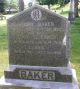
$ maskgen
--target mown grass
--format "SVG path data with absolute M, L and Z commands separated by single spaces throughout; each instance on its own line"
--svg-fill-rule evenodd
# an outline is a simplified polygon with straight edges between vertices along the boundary
M 6 47 L 7 43 L 7 32 L 6 27 L 7 29 L 6 25 L 6 21 L 4 20 L 5 21 L 0 21 L 0 51 L 2 49 L 6 49 L 7 45 Z
M 70 34 L 71 38 L 71 61 L 73 65 L 73 66 L 76 70 L 79 83 L 80 86 L 80 18 L 77 18 L 75 22 L 71 27 L 71 36 Z
M 63 16 L 68 18 L 68 14 L 70 6 L 70 3 L 62 7 L 59 6 L 61 5 L 54 5 L 50 8 L 54 11 L 57 11 L 55 12 Z
M 6 67 L 8 63 L 8 56 L 7 47 L 8 49 L 7 42 L 8 44 L 7 39 L 7 33 L 6 20 L 2 20 L 4 21 L 0 21 L 0 77 L 2 75 L 4 70 Z

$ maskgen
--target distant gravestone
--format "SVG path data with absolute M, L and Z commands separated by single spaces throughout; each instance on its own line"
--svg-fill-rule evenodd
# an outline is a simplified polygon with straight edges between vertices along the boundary
M 26 86 L 27 88 L 29 87 L 37 89 L 37 88 L 42 89 L 46 88 L 51 89 L 49 88 L 58 89 L 74 89 L 76 87 L 75 89 L 78 89 L 77 86 L 77 84 L 73 82 L 74 76 L 73 77 L 73 72 L 70 66 L 69 65 L 69 27 L 69 23 L 67 19 L 62 17 L 58 15 L 39 6 L 33 6 L 33 7 L 20 13 L 13 17 L 8 20 L 8 26 L 9 44 L 9 66 L 7 70 L 5 70 L 4 74 L 5 78 L 2 79 L 4 83 L 4 89 L 5 89 L 5 86 L 8 85 L 8 87 L 12 87 L 7 83 L 11 83 L 14 88 L 16 89 L 14 85 L 19 86 L 16 88 L 24 87 L 20 89 L 25 89 Z

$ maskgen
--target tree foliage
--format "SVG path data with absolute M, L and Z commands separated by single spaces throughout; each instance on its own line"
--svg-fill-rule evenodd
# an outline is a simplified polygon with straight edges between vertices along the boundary
M 49 9 L 50 7 L 50 5 L 59 4 L 61 6 L 62 6 L 68 3 L 69 2 L 71 1 L 69 0 L 36 0 L 38 1 L 40 5 L 48 5 Z
M 58 3 L 60 6 L 61 7 L 70 2 L 70 0 L 58 0 Z
M 18 0 L 5 0 L 6 5 L 4 6 L 7 8 L 19 9 L 18 8 Z
M 60 7 L 64 6 L 64 0 L 58 0 L 58 5 L 59 3 Z
M 58 0 L 36 0 L 38 1 L 40 5 L 48 5 L 49 9 L 51 4 L 52 5 L 57 4 Z
M 70 0 L 64 0 L 64 4 L 66 4 L 70 2 Z

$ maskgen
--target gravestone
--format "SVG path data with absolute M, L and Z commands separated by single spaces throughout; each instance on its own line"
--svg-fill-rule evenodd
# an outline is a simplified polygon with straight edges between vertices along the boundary
M 0 80 L 2 81 L 0 84 L 1 89 L 23 89 L 28 88 L 39 89 L 37 88 L 46 89 L 44 88 L 51 89 L 78 89 L 78 88 L 75 76 L 76 75 L 74 70 L 70 67 L 69 58 L 69 21 L 65 18 L 41 7 L 36 5 L 27 10 L 23 11 L 9 19 L 8 20 L 8 26 L 9 44 L 9 66 L 4 72 L 4 77 Z
M 67 66 L 68 64 L 68 57 L 67 53 L 69 49 L 68 46 L 68 21 L 65 19 L 61 17 L 54 15 L 53 14 L 48 12 L 44 10 L 38 10 L 36 7 L 32 9 L 26 12 L 26 11 L 19 15 L 8 20 L 9 36 L 9 49 L 10 53 L 9 60 L 10 64 L 17 65 L 22 65 L 39 66 L 50 66 L 54 67 L 63 66 Z

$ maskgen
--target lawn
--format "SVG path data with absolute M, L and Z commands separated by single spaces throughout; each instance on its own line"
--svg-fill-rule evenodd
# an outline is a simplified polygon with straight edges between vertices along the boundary
M 77 18 L 75 22 L 71 27 L 71 36 L 70 34 L 71 40 L 71 61 L 73 65 L 73 66 L 76 70 L 79 83 L 80 86 L 80 18 Z
M 75 68 L 77 73 L 77 76 L 79 84 L 80 84 L 80 18 L 77 18 L 74 24 L 72 25 L 71 26 L 70 34 L 71 32 L 70 36 L 71 40 L 71 50 L 70 59 L 72 63 L 73 68 Z M 2 76 L 4 69 L 7 67 L 8 63 L 8 49 L 7 34 L 7 30 L 6 21 L 4 20 L 2 21 L 0 21 L 0 76 Z
M 8 49 L 7 45 L 8 41 L 7 43 L 7 32 L 6 21 L 4 20 L 5 21 L 0 21 L 0 77 L 2 75 L 4 70 L 6 67 L 8 63 L 8 56 L 7 47 Z
M 6 67 L 7 67 L 8 63 L 8 47 L 7 34 L 7 27 L 6 20 L 2 20 L 1 22 L 0 20 L 0 76 L 3 75 L 3 72 Z M 14 15 L 7 15 L 6 18 L 9 18 Z

